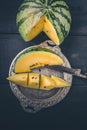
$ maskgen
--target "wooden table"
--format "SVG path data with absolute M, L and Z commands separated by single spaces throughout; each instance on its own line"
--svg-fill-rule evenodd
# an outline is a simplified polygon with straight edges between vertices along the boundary
M 9 67 L 11 63 L 11 62 L 17 53 L 18 53 L 23 49 L 34 44 L 35 43 L 37 44 L 47 39 L 47 37 L 43 34 L 41 34 L 31 42 L 26 44 L 21 38 L 19 34 L 17 29 L 16 22 L 15 22 L 17 10 L 22 0 L 11 0 L 5 1 L 7 0 L 1 0 L 0 5 L 0 46 L 1 44 L 0 51 L 0 130 L 6 130 L 6 128 L 10 130 L 18 130 L 26 129 L 35 130 L 33 129 L 40 130 L 71 130 L 82 130 L 87 129 L 87 80 L 75 77 L 73 79 L 73 84 L 70 90 L 70 91 L 64 100 L 58 104 L 50 108 L 42 110 L 36 114 L 30 114 L 23 111 L 17 99 L 13 94 L 9 86 L 9 84 L 6 78 L 8 75 Z M 71 30 L 69 35 L 61 46 L 62 51 L 69 60 L 71 64 L 72 67 L 77 68 L 81 68 L 83 72 L 87 72 L 87 0 L 65 0 L 67 3 L 69 5 L 72 17 L 72 23 Z M 39 38 L 43 36 L 43 38 Z

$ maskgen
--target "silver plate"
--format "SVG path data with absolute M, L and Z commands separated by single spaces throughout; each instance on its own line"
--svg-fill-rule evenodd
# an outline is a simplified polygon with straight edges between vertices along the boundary
M 9 82 L 10 84 L 11 89 L 14 94 L 18 99 L 20 101 L 21 105 L 25 111 L 29 112 L 34 113 L 42 109 L 42 108 L 46 108 L 54 105 L 58 103 L 63 100 L 65 96 L 66 96 L 70 89 L 70 87 L 61 88 L 59 89 L 55 89 L 48 91 L 36 90 L 22 87 L 15 84 L 11 82 Z M 70 68 L 71 67 L 69 61 L 67 59 L 62 53 L 59 47 L 57 46 L 53 46 L 53 45 L 52 41 L 48 41 L 48 40 L 44 42 L 39 45 L 29 47 L 23 50 L 19 53 L 16 56 L 12 62 L 9 70 L 9 76 L 13 75 L 15 74 L 13 70 L 14 70 L 15 62 L 16 60 L 19 56 L 20 55 L 25 52 L 29 49 L 41 47 L 39 48 L 47 48 L 55 52 L 56 52 L 62 59 L 63 57 L 64 63 L 65 61 L 64 66 L 66 66 Z M 43 74 L 49 75 L 54 74 L 56 76 L 58 76 L 64 79 L 70 83 L 72 84 L 72 76 L 69 74 L 63 73 L 57 72 L 59 71 L 52 72 L 52 70 L 48 71 L 47 69 L 42 69 L 41 72 Z M 39 69 L 38 69 L 35 71 L 39 73 Z

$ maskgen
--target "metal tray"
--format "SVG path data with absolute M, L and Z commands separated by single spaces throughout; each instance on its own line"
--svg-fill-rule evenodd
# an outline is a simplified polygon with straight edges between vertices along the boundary
M 28 112 L 34 113 L 42 109 L 42 108 L 46 108 L 54 105 L 58 103 L 63 100 L 65 96 L 66 96 L 70 89 L 70 87 L 68 87 L 57 89 L 49 90 L 51 91 L 36 90 L 28 88 L 25 88 L 17 85 L 11 82 L 9 82 L 10 84 L 11 89 L 14 94 L 20 102 L 23 109 Z M 18 56 L 23 53 L 29 49 L 34 48 L 39 48 L 37 47 L 43 48 L 47 48 L 55 52 L 61 57 L 62 57 L 65 63 L 64 62 L 64 66 L 66 66 L 70 68 L 71 68 L 70 64 L 66 57 L 62 54 L 61 50 L 58 46 L 54 46 L 54 44 L 52 43 L 53 42 L 48 40 L 44 42 L 39 45 L 29 47 L 23 50 L 19 53 L 16 56 L 13 60 L 10 67 L 9 72 L 9 76 L 14 75 L 13 69 L 14 71 L 15 62 Z M 64 73 L 61 73 L 57 71 L 54 71 L 42 68 L 41 73 L 44 74 L 48 75 L 48 76 L 52 74 L 55 74 L 53 75 L 58 76 L 64 79 L 70 83 L 72 84 L 72 75 Z M 38 73 L 40 73 L 38 68 L 36 71 Z

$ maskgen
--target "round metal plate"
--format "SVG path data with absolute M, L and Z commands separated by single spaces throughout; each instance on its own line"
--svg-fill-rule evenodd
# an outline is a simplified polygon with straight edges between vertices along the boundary
M 37 90 L 32 89 L 28 88 L 25 88 L 17 85 L 11 82 L 10 83 L 9 81 L 10 85 L 12 92 L 13 92 L 20 102 L 22 106 L 25 111 L 34 113 L 35 112 L 39 111 L 40 109 L 49 107 L 54 105 L 58 103 L 66 96 L 70 89 L 70 87 L 66 87 L 59 89 L 54 89 L 49 91 Z M 14 70 L 15 62 L 16 60 L 19 56 L 20 55 L 25 52 L 29 49 L 34 48 L 39 48 L 37 47 L 43 48 L 47 48 L 55 52 L 62 58 L 63 58 L 64 62 L 64 66 L 66 66 L 70 68 L 71 67 L 69 61 L 67 59 L 62 53 L 59 47 L 57 46 L 53 46 L 53 45 L 52 41 L 46 41 L 44 42 L 39 45 L 29 47 L 23 50 L 18 54 L 16 56 L 12 62 L 9 70 L 9 76 L 13 75 L 15 74 L 13 70 Z M 50 75 L 52 74 L 56 76 L 60 77 L 64 79 L 70 83 L 72 83 L 72 76 L 69 74 L 63 73 L 56 71 L 54 71 L 46 69 L 43 68 L 40 73 L 38 68 L 36 71 L 38 73 L 45 74 L 49 76 Z

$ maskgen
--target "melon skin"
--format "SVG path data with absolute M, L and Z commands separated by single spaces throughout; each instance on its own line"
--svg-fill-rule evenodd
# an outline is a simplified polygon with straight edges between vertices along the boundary
M 64 63 L 63 59 L 58 55 L 52 51 L 48 49 L 44 48 L 32 48 L 34 49 L 30 49 L 19 55 L 15 62 L 14 71 L 15 73 L 19 73 L 30 72 L 32 69 L 42 67 L 40 66 L 50 65 L 48 66 L 53 65 L 63 65 Z
M 18 10 L 18 11 L 16 19 L 17 27 L 18 25 L 19 32 L 24 40 L 27 42 L 31 40 L 38 35 L 41 31 L 41 30 L 45 32 L 52 41 L 57 44 L 60 45 L 68 35 L 70 30 L 71 22 L 71 16 L 68 5 L 62 0 L 54 0 L 56 1 L 50 0 L 51 1 L 47 0 L 25 0 L 20 6 Z M 36 29 L 38 31 L 35 31 L 36 34 L 33 34 L 33 36 L 29 36 L 30 31 L 33 29 L 43 16 L 45 16 L 45 20 L 47 19 L 53 27 L 49 30 L 48 30 L 49 34 L 47 33 L 47 29 L 49 29 L 47 26 L 49 25 L 47 24 L 46 23 L 44 27 L 43 25 L 43 27 L 44 28 Z M 54 36 L 54 38 L 52 38 L 52 33 Z M 43 24 L 43 22 L 41 23 Z M 40 26 L 42 27 L 42 25 Z M 53 29 L 54 27 L 54 31 Z M 34 33 L 34 29 L 33 31 Z M 53 34 L 52 32 L 53 30 Z

